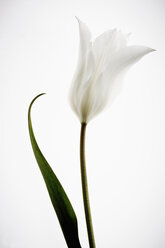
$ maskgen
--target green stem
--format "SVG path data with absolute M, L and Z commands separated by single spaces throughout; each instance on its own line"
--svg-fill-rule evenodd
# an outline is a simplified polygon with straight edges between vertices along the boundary
M 95 248 L 95 242 L 93 229 L 91 213 L 90 206 L 88 189 L 87 174 L 86 169 L 85 152 L 85 138 L 86 128 L 87 124 L 83 122 L 82 124 L 81 122 L 81 126 L 80 143 L 80 158 L 81 174 L 82 188 L 83 196 L 84 206 L 86 221 L 88 236 L 88 237 L 90 248 Z

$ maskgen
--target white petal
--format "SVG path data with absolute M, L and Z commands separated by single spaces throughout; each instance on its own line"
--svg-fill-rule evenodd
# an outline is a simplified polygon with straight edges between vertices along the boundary
M 109 92 L 109 103 L 112 104 L 115 99 L 120 93 L 122 89 L 123 85 L 123 78 L 128 69 L 138 61 L 145 55 L 156 50 L 147 47 L 141 46 L 129 46 L 124 48 L 120 51 L 114 55 L 105 71 L 104 72 L 104 79 L 105 87 L 107 87 L 107 91 Z
M 81 56 L 84 56 L 84 53 L 85 55 L 89 47 L 91 38 L 91 33 L 87 25 L 79 19 L 76 17 L 77 20 L 79 24 L 79 28 L 80 42 L 80 47 L 79 52 Z
M 113 53 L 126 46 L 127 45 L 128 35 L 123 34 L 121 31 L 117 31 L 116 29 L 112 29 L 105 32 L 96 38 L 93 44 L 93 50 L 94 54 L 98 60 L 106 51 L 106 56 L 107 54 L 108 51 L 108 56 L 110 56 L 110 53 Z
M 74 80 L 76 80 L 76 77 L 80 75 L 78 74 L 81 74 L 85 63 L 86 62 L 89 51 L 91 48 L 91 44 L 90 40 L 91 38 L 91 34 L 89 29 L 86 24 L 82 22 L 76 17 L 78 21 L 79 25 L 79 35 L 80 39 L 79 50 L 79 54 L 77 66 L 76 72 L 74 76 Z
M 111 59 L 114 55 L 116 53 L 120 50 L 125 47 L 127 43 L 128 35 L 125 35 L 115 29 L 114 29 L 106 32 L 105 32 L 96 38 L 93 44 L 93 51 L 95 59 L 96 66 L 98 74 L 100 74 L 105 68 Z
M 153 49 L 148 47 L 142 46 L 127 46 L 129 47 L 125 47 L 125 49 L 121 50 L 119 54 L 117 55 L 116 60 L 118 60 L 118 66 L 121 66 L 121 68 L 125 68 L 130 66 L 137 62 L 145 55 L 156 50 Z
M 84 71 L 84 67 L 86 66 L 86 62 L 88 58 L 89 54 L 89 50 L 91 49 L 91 44 L 90 40 L 91 38 L 91 34 L 89 28 L 82 22 L 76 17 L 78 21 L 79 25 L 79 33 L 80 39 L 79 50 L 79 54 L 77 66 L 73 80 L 74 81 L 80 80 L 81 75 L 83 75 Z M 81 83 L 80 81 L 79 83 Z
M 111 76 L 115 77 L 119 73 L 120 75 L 120 72 L 127 69 L 132 65 L 138 61 L 145 55 L 156 50 L 147 47 L 141 46 L 129 46 L 122 49 L 112 56 L 110 61 L 107 67 L 104 72 L 107 79 L 113 77 Z
M 77 67 L 72 81 L 72 85 L 70 93 L 70 102 L 73 109 L 79 117 L 80 113 L 80 99 L 82 96 L 84 87 L 84 83 L 88 81 L 93 70 L 93 57 L 90 50 L 91 50 L 91 44 L 90 40 L 91 38 L 91 34 L 89 28 L 82 22 L 77 18 L 79 25 L 80 42 L 79 49 L 79 54 Z

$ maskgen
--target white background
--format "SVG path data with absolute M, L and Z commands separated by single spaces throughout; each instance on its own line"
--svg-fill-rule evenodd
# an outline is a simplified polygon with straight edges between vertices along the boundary
M 32 115 L 34 130 L 41 149 L 63 185 L 72 203 L 78 218 L 80 238 L 83 248 L 88 247 L 82 201 L 79 166 L 79 137 L 80 125 L 78 120 L 70 108 L 68 101 L 68 96 L 71 80 L 76 66 L 79 41 L 78 27 L 75 15 L 88 24 L 94 36 L 98 35 L 108 29 L 117 27 L 127 33 L 131 32 L 130 44 L 145 45 L 158 50 L 146 56 L 129 71 L 125 79 L 125 86 L 123 91 L 112 106 L 90 122 L 87 131 L 87 165 L 92 212 L 97 248 L 165 248 L 165 115 L 165 30 L 164 21 L 165 2 L 161 0 L 123 0 L 67 0 L 0 0 L 0 248 L 62 248 L 66 245 L 44 183 L 33 154 L 28 134 L 27 117 L 28 106 L 33 97 L 42 92 L 48 93 L 38 99 L 33 108 Z

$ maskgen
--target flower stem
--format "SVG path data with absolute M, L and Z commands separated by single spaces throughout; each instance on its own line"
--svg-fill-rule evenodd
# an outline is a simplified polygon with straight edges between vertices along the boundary
M 91 213 L 90 206 L 88 189 L 87 174 L 86 169 L 85 152 L 85 138 L 86 128 L 87 124 L 83 122 L 82 124 L 81 122 L 81 126 L 80 143 L 80 159 L 81 173 L 82 189 L 84 206 L 86 221 L 88 236 L 88 237 L 90 248 L 95 248 L 95 242 L 93 229 Z

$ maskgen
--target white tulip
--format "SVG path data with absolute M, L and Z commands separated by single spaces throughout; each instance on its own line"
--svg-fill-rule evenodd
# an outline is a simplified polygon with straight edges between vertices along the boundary
M 90 120 L 104 109 L 108 102 L 112 103 L 117 94 L 121 91 L 122 86 L 122 82 L 121 77 L 126 72 L 128 68 L 140 59 L 145 55 L 156 50 L 143 46 L 128 46 L 127 43 L 128 36 L 115 29 L 109 30 L 105 32 L 99 36 L 93 41 L 91 39 L 91 34 L 89 29 L 86 24 L 82 22 L 78 19 L 79 27 L 80 39 L 80 43 L 78 63 L 76 71 L 73 80 L 70 95 L 70 100 L 71 106 L 74 111 L 79 118 L 82 123 L 88 123 Z

